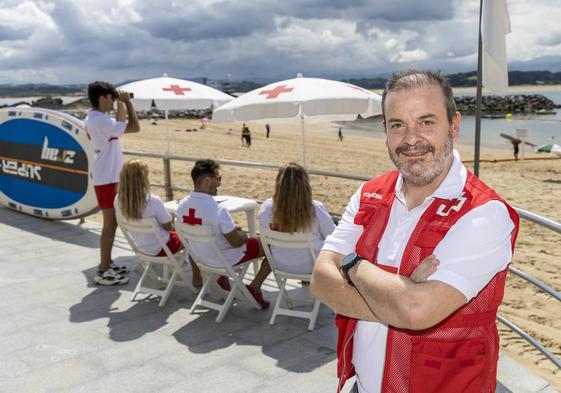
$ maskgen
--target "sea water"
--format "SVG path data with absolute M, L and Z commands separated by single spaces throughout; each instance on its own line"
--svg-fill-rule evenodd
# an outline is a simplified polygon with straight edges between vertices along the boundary
M 512 119 L 481 119 L 481 146 L 512 148 L 511 142 L 499 135 L 503 133 L 516 136 L 516 129 L 528 129 L 527 141 L 537 145 L 548 143 L 556 143 L 561 144 L 561 109 L 558 109 L 556 115 L 520 115 L 514 114 Z M 384 134 L 381 119 L 379 117 L 368 119 L 358 119 L 357 121 L 341 124 L 344 130 L 344 134 L 362 135 L 383 138 Z M 473 145 L 475 138 L 475 117 L 468 115 L 462 117 L 459 142 L 462 144 Z M 552 100 L 556 105 L 561 105 L 561 91 L 545 91 L 519 92 L 511 90 L 508 94 L 541 94 Z M 457 96 L 473 96 L 473 94 L 463 93 Z M 338 128 L 337 124 L 334 129 Z

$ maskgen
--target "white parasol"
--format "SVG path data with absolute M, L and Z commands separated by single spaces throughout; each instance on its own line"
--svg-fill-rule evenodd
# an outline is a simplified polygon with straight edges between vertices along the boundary
M 305 123 L 355 120 L 358 116 L 369 117 L 381 113 L 381 96 L 355 85 L 337 81 L 315 78 L 305 78 L 299 73 L 297 78 L 273 83 L 245 94 L 213 111 L 213 121 L 226 123 L 231 122 L 248 122 L 252 121 L 264 123 L 299 122 L 301 126 L 303 157 L 303 163 L 306 168 Z
M 211 87 L 191 81 L 168 77 L 165 73 L 162 77 L 147 79 L 129 83 L 117 88 L 133 94 L 132 102 L 137 110 L 149 110 L 152 106 L 152 102 L 159 109 L 165 111 L 166 125 L 166 153 L 170 153 L 170 141 L 169 128 L 167 124 L 168 114 L 168 110 L 198 110 L 218 107 L 230 101 L 233 97 Z

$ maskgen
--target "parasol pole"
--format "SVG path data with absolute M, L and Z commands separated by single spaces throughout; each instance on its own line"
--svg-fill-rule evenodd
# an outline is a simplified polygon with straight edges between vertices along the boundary
M 169 110 L 165 109 L 165 114 L 166 132 L 166 155 L 170 155 L 171 151 L 170 150 L 170 133 L 168 119 L 168 111 Z
M 480 152 L 481 136 L 481 122 L 482 90 L 482 60 L 483 56 L 482 49 L 482 37 L 481 30 L 482 18 L 483 0 L 480 0 L 479 26 L 478 33 L 478 56 L 477 77 L 476 100 L 475 123 L 474 159 L 474 174 L 479 177 Z
M 170 157 L 169 159 L 170 153 L 170 134 L 168 120 L 168 111 L 169 110 L 165 109 L 166 136 L 166 151 L 163 159 L 164 169 L 164 182 L 166 194 L 166 200 L 168 201 L 173 200 L 173 192 L 171 182 L 171 172 Z
M 303 165 L 304 168 L 307 169 L 306 147 L 305 138 L 305 126 L 304 117 L 302 113 L 301 112 L 300 117 L 301 133 L 302 145 Z

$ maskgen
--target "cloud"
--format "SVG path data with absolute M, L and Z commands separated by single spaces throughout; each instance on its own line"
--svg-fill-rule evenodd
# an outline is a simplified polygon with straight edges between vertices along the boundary
M 116 82 L 124 80 L 158 76 L 165 72 L 173 76 L 222 78 L 227 72 L 235 79 L 276 79 L 293 77 L 298 71 L 308 75 L 339 78 L 386 75 L 394 70 L 411 67 L 440 68 L 447 72 L 475 70 L 476 65 L 478 0 L 286 0 L 191 0 L 187 3 L 169 0 L 97 0 L 93 2 L 74 0 L 0 0 L 0 84 L 14 81 L 64 83 L 84 83 L 94 79 L 104 79 Z M 561 28 L 557 26 L 561 11 L 554 0 L 508 0 L 513 32 L 507 38 L 508 55 L 512 63 L 558 54 L 561 47 Z

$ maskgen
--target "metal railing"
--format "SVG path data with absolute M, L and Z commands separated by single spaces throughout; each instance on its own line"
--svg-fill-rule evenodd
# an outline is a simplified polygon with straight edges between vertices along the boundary
M 153 186 L 165 188 L 167 200 L 173 200 L 173 191 L 191 191 L 190 189 L 182 187 L 173 186 L 171 179 L 170 161 L 172 160 L 193 162 L 201 158 L 134 151 L 124 151 L 124 154 L 141 157 L 159 158 L 163 160 L 164 178 L 164 184 L 152 184 Z M 499 321 L 528 342 L 561 369 L 561 361 L 550 351 L 538 341 L 516 325 L 501 315 L 497 315 L 497 320 Z M 517 207 L 514 208 L 521 218 L 535 223 L 557 233 L 561 234 L 561 224 L 549 219 Z M 558 301 L 561 301 L 561 293 L 560 293 L 539 280 L 509 265 L 509 272 L 525 280 L 551 296 Z M 280 165 L 231 160 L 214 160 L 219 164 L 227 166 L 234 166 L 254 168 L 258 169 L 277 170 L 281 167 Z M 360 176 L 349 174 L 315 170 L 308 170 L 309 174 L 313 175 L 326 176 L 351 180 L 365 181 L 371 178 L 366 176 Z M 337 213 L 330 212 L 331 216 L 340 217 L 341 215 Z

